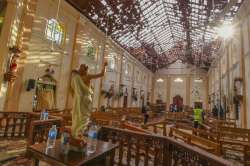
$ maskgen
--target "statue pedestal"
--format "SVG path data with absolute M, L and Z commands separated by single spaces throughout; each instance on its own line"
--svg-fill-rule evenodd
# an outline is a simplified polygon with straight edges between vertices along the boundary
M 69 139 L 70 150 L 73 151 L 77 152 L 81 152 L 85 153 L 86 152 L 87 142 L 84 138 L 79 139 L 73 138 L 71 135 Z
M 77 152 L 84 152 L 84 153 L 86 152 L 87 142 L 87 138 L 85 137 L 74 138 L 71 134 L 71 129 L 67 127 L 63 127 L 65 128 L 62 128 L 62 132 L 66 132 L 68 136 L 69 150 Z

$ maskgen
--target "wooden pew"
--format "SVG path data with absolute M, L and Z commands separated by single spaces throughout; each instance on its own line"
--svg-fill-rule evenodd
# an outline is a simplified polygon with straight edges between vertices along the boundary
M 120 128 L 129 130 L 137 132 L 141 132 L 147 134 L 153 134 L 151 132 L 142 128 L 129 123 L 125 122 L 121 124 Z
M 246 142 L 250 142 L 250 129 L 239 128 L 225 127 L 220 127 L 219 129 L 218 127 L 218 132 L 220 136 L 220 139 L 233 139 L 242 141 Z
M 218 155 L 220 155 L 220 148 L 219 144 L 216 143 L 203 138 L 198 136 L 193 135 L 176 128 L 172 127 L 170 130 L 169 136 L 172 137 L 183 140 L 185 142 L 191 145 L 193 145 L 205 150 L 211 153 Z
M 166 121 L 165 119 L 163 120 L 160 119 L 159 121 L 148 123 L 141 126 L 144 129 L 146 129 L 154 133 L 159 135 L 166 136 L 168 135 L 169 129 L 171 127 L 180 128 L 190 130 L 194 129 L 190 126 L 192 126 L 192 123 L 190 121 L 180 120 L 174 121 L 167 119 Z
M 119 113 L 110 111 L 106 112 L 95 111 L 97 112 L 91 112 L 91 120 L 95 122 L 96 122 L 97 125 L 102 126 L 109 126 L 116 127 L 129 130 L 151 134 L 150 132 L 140 127 L 140 125 L 136 125 L 128 121 L 127 120 L 127 115 L 119 115 Z
M 60 136 L 60 130 L 63 124 L 63 123 L 62 119 L 57 117 L 57 118 L 45 120 L 35 120 L 31 122 L 29 135 L 28 138 L 28 145 L 33 145 L 31 144 L 46 142 L 48 137 L 48 133 L 50 129 L 53 125 L 56 125 L 58 134 L 57 133 L 57 138 L 61 137 Z
M 5 163 L 8 162 L 8 164 L 17 165 L 31 165 L 32 161 L 25 157 L 25 150 L 27 145 L 34 144 L 35 142 L 46 141 L 46 140 L 48 136 L 48 132 L 52 125 L 56 123 L 59 128 L 61 125 L 61 120 L 56 117 L 50 115 L 48 120 L 39 120 L 40 116 L 40 113 L 20 112 L 0 112 L 0 140 L 7 140 L 11 142 L 12 139 L 16 142 L 13 145 L 11 144 L 5 146 L 9 149 L 14 147 L 15 152 L 10 155 L 5 159 L 0 161 L 0 165 Z M 22 145 L 19 143 L 23 141 Z
M 237 128 L 225 127 L 222 127 L 218 128 L 217 132 L 219 135 L 222 154 L 227 158 L 232 158 L 240 161 L 241 162 L 246 165 L 250 165 L 250 129 Z
M 166 116 L 165 116 L 166 118 L 165 119 L 170 121 L 174 121 L 178 122 L 176 121 L 180 122 L 183 121 L 183 122 L 187 121 L 191 121 L 192 117 L 192 115 L 190 115 L 190 112 L 166 112 Z
M 200 137 L 204 138 L 213 142 L 220 143 L 220 138 L 218 133 L 216 132 L 211 132 L 210 130 L 198 129 L 192 128 L 192 134 L 195 135 L 199 136 Z
M 116 150 L 115 157 L 115 161 L 116 165 L 136 165 L 134 166 L 143 165 L 161 166 L 176 165 L 185 165 L 189 164 L 196 165 L 202 165 L 225 166 L 230 166 L 234 164 L 210 153 L 208 153 L 201 149 L 176 140 L 172 138 L 142 133 L 143 132 L 135 132 L 128 130 L 121 129 L 109 127 L 101 127 L 99 134 L 99 138 L 105 141 L 109 141 L 118 144 L 119 146 Z
M 142 113 L 140 108 L 136 107 L 130 107 L 126 109 L 126 114 L 127 120 L 133 123 L 135 123 L 139 124 L 143 123 L 144 117 L 144 115 Z
M 179 119 L 183 119 L 188 118 L 189 112 L 171 112 L 167 111 L 166 113 L 166 117 L 168 118 Z
M 104 112 L 96 111 L 97 112 L 92 112 L 91 115 L 90 119 L 98 125 L 103 126 L 108 125 L 116 127 L 119 127 L 121 124 L 126 118 L 126 116 L 111 112 L 112 111 L 108 112 Z
M 218 143 L 220 146 L 221 153 L 224 157 L 236 160 L 246 165 L 250 163 L 250 130 L 248 129 L 225 127 L 221 127 L 213 130 L 209 130 L 193 129 L 193 134 L 195 134 L 199 136 L 214 142 Z
M 236 128 L 236 121 L 234 120 L 220 120 L 212 118 L 208 118 L 206 119 L 205 119 L 204 123 L 214 129 L 222 127 L 231 127 Z
M 136 124 L 140 124 L 142 123 L 144 118 L 142 113 L 136 108 L 129 108 L 129 110 L 119 109 L 115 109 L 115 111 L 111 110 L 106 112 L 96 111 L 97 112 L 92 112 L 91 115 L 92 119 L 99 119 L 99 120 L 103 119 L 111 121 L 121 121 L 121 119 L 123 119 L 127 121 L 129 121 Z M 113 107 L 112 109 L 114 109 Z
M 164 120 L 162 121 L 150 123 L 148 123 L 146 124 L 141 126 L 142 128 L 154 133 L 155 134 L 164 135 L 162 136 L 167 136 L 167 125 L 172 124 L 167 121 Z

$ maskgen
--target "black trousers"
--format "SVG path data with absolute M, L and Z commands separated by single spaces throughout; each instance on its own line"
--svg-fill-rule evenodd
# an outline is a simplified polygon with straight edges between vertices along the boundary
M 144 115 L 144 123 L 145 125 L 148 121 L 149 116 L 146 112 Z
M 194 121 L 194 128 L 198 128 L 199 126 L 199 122 L 198 121 Z

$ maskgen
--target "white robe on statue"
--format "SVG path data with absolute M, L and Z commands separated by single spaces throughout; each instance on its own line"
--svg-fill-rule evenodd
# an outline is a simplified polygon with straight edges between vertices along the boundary
M 77 138 L 83 131 L 87 129 L 87 127 L 89 120 L 90 115 L 92 106 L 92 96 L 93 92 L 92 91 L 84 82 L 81 77 L 78 73 L 72 73 L 71 87 L 73 91 L 73 100 L 72 119 L 72 124 L 71 133 L 74 138 Z

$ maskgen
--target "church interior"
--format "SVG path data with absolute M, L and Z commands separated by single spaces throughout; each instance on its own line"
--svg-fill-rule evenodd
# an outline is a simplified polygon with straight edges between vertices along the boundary
M 246 166 L 250 164 L 250 0 L 0 0 L 0 166 L 106 166 Z

